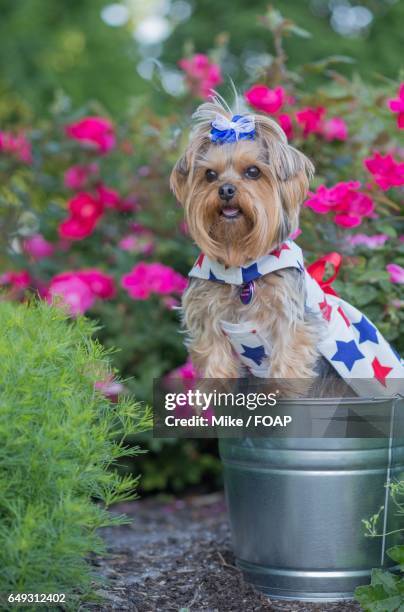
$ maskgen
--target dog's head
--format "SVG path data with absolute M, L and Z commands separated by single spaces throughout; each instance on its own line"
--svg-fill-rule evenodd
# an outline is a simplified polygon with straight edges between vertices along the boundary
M 191 141 L 184 154 L 177 162 L 171 174 L 171 187 L 180 203 L 184 206 L 187 225 L 193 238 L 202 251 L 211 258 L 228 266 L 239 266 L 267 254 L 297 229 L 300 206 L 307 194 L 309 178 L 314 170 L 313 165 L 303 154 L 290 146 L 284 133 L 277 123 L 268 117 L 260 114 L 242 116 L 241 120 L 254 127 L 253 131 L 245 135 L 239 133 L 231 138 L 221 137 L 226 133 L 212 129 L 212 125 L 230 126 L 229 121 L 238 121 L 231 112 L 216 99 L 200 106 L 195 115 L 198 124 L 191 136 Z

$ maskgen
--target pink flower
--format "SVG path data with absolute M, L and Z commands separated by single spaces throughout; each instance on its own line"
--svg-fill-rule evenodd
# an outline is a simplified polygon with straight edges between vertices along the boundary
M 398 95 L 397 99 L 392 99 L 388 100 L 388 105 L 391 111 L 398 114 L 397 119 L 397 124 L 399 129 L 404 129 L 404 83 L 402 83 L 399 88 Z
M 27 289 L 32 284 L 32 280 L 28 272 L 24 270 L 16 272 L 10 271 L 11 272 L 6 272 L 0 276 L 0 285 L 11 285 L 12 289 L 16 291 L 23 291 Z
M 59 225 L 59 234 L 61 238 L 67 238 L 71 240 L 79 240 L 91 235 L 95 228 L 98 221 L 102 215 L 104 210 L 104 205 L 101 201 L 96 199 L 88 193 L 82 192 L 73 197 L 69 202 L 69 208 L 70 214 L 67 220 L 63 222 Z
M 95 384 L 95 388 L 98 390 L 111 400 L 113 401 L 117 401 L 119 395 L 125 391 L 124 385 L 120 382 L 116 380 L 110 375 L 108 378 L 102 381 L 97 381 Z
M 397 264 L 391 263 L 386 266 L 386 268 L 390 275 L 390 279 L 389 280 L 393 283 L 400 284 L 404 284 L 404 268 L 401 266 Z
M 52 280 L 52 282 L 57 282 L 69 280 L 72 278 L 78 278 L 86 284 L 93 294 L 95 298 L 105 299 L 109 299 L 115 296 L 115 286 L 113 277 L 95 268 L 89 268 L 80 270 L 63 272 L 55 276 Z
M 372 249 L 380 247 L 384 245 L 389 238 L 388 234 L 376 234 L 372 236 L 368 236 L 368 235 L 359 233 L 355 235 L 346 237 L 346 240 L 351 246 L 364 245 Z
M 367 195 L 359 191 L 361 184 L 357 181 L 350 181 L 346 182 L 341 182 L 330 188 L 323 185 L 319 186 L 315 193 L 309 192 L 309 199 L 305 202 L 305 206 L 309 207 L 319 214 L 334 213 L 334 222 L 338 225 L 342 227 L 348 228 L 357 226 L 361 224 L 363 217 L 371 217 L 374 213 L 374 204 L 371 198 Z
M 290 234 L 289 238 L 290 240 L 294 240 L 302 234 L 302 231 L 299 227 L 296 231 L 291 234 Z
M 279 115 L 278 115 L 277 119 L 279 123 L 286 135 L 288 139 L 294 138 L 293 137 L 293 125 L 291 116 L 287 114 L 281 114 Z
M 357 215 L 343 214 L 339 214 L 334 216 L 333 220 L 335 224 L 345 228 L 350 228 L 355 227 L 360 225 L 362 221 L 361 217 Z
M 60 277 L 55 277 L 51 282 L 48 290 L 47 301 L 51 304 L 54 299 L 58 297 L 63 305 L 67 306 L 69 311 L 72 316 L 76 316 L 80 314 L 84 314 L 88 309 L 92 307 L 95 301 L 95 297 L 88 284 L 73 274 Z M 59 304 L 56 299 L 56 304 Z
M 36 234 L 24 240 L 24 249 L 27 254 L 31 255 L 34 259 L 38 260 L 52 256 L 54 252 L 54 248 L 53 244 L 49 242 L 40 234 Z
M 110 299 L 115 296 L 116 291 L 113 277 L 95 268 L 93 269 L 89 269 L 81 270 L 76 273 L 76 276 L 86 283 L 95 296 L 102 299 Z
M 134 253 L 141 253 L 146 255 L 150 255 L 154 249 L 154 242 L 152 233 L 148 232 L 147 234 L 130 234 L 124 237 L 119 241 L 118 245 L 120 249 Z
M 114 128 L 112 124 L 107 118 L 96 116 L 90 116 L 65 126 L 65 131 L 67 136 L 80 142 L 85 146 L 96 150 L 100 153 L 106 153 L 116 146 L 116 138 Z
M 313 108 L 307 107 L 296 113 L 296 118 L 297 122 L 303 129 L 303 136 L 306 137 L 310 134 L 313 133 L 321 134 L 322 130 L 323 121 L 326 111 L 325 107 L 317 107 Z
M 92 163 L 84 166 L 76 165 L 71 167 L 65 172 L 64 179 L 64 183 L 67 188 L 74 190 L 80 190 L 86 187 L 89 180 L 97 175 L 99 171 L 99 167 L 96 163 Z
M 348 136 L 348 131 L 347 126 L 344 120 L 340 118 L 336 117 L 325 121 L 324 122 L 321 129 L 321 132 L 325 139 L 325 140 L 330 141 L 336 140 L 345 141 Z
M 404 185 L 404 162 L 397 162 L 390 153 L 384 156 L 377 152 L 375 152 L 372 158 L 364 159 L 364 165 L 373 176 L 376 183 L 382 190 L 386 190 L 392 187 L 396 187 Z
M 223 80 L 222 78 L 220 66 L 210 61 L 207 55 L 199 53 L 190 58 L 183 58 L 178 63 L 181 68 L 186 74 L 186 80 L 191 92 L 195 95 L 204 99 L 208 99 L 212 93 L 213 88 L 220 84 Z
M 280 110 L 285 100 L 285 91 L 281 86 L 271 89 L 261 84 L 255 84 L 250 89 L 245 92 L 244 96 L 251 106 L 267 113 L 273 114 Z
M 182 293 L 187 284 L 187 279 L 175 271 L 171 268 L 160 263 L 152 263 L 140 262 L 133 268 L 131 272 L 122 277 L 122 285 L 133 299 L 144 300 L 149 298 L 152 293 L 163 295 L 174 293 Z
M 170 378 L 178 378 L 184 380 L 194 380 L 198 377 L 196 370 L 191 361 L 189 357 L 186 362 L 182 365 L 175 369 L 170 372 L 168 376 Z
M 119 193 L 115 190 L 110 188 L 103 184 L 100 184 L 97 189 L 98 200 L 107 208 L 112 208 L 119 209 L 121 200 Z
M 81 192 L 75 196 L 70 200 L 68 205 L 71 215 L 82 220 L 97 220 L 103 213 L 104 207 L 103 203 L 86 192 Z
M 13 156 L 23 163 L 30 164 L 32 163 L 32 156 L 31 145 L 23 133 L 14 136 L 11 132 L 0 131 L 0 151 Z
M 68 219 L 59 224 L 58 230 L 60 237 L 70 240 L 81 240 L 89 236 L 93 233 L 96 224 L 91 221 L 85 221 L 79 218 L 69 217 Z

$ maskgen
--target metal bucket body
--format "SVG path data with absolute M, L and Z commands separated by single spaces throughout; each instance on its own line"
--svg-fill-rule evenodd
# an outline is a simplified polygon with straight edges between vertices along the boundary
M 368 518 L 384 506 L 380 526 L 386 533 L 399 527 L 385 484 L 404 472 L 404 440 L 344 438 L 293 438 L 220 439 L 220 452 L 224 467 L 225 486 L 235 555 L 246 579 L 266 594 L 275 598 L 296 599 L 311 601 L 333 601 L 352 598 L 356 587 L 369 582 L 372 568 L 393 565 L 386 554 L 386 549 L 404 540 L 401 534 L 373 538 L 365 537 L 362 519 Z

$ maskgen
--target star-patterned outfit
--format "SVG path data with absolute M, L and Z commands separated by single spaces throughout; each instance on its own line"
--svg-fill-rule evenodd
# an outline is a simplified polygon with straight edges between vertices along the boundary
M 328 361 L 342 378 L 360 395 L 369 394 L 369 388 L 376 395 L 393 395 L 404 392 L 404 366 L 402 360 L 377 329 L 361 312 L 338 296 L 325 293 L 316 280 L 305 270 L 303 255 L 300 247 L 291 240 L 288 240 L 274 251 L 245 267 L 226 267 L 201 253 L 188 276 L 192 277 L 240 286 L 251 290 L 251 296 L 244 304 L 251 300 L 254 280 L 281 269 L 296 268 L 304 275 L 306 292 L 306 309 L 320 315 L 325 322 L 325 330 L 318 344 L 319 353 Z M 263 335 L 253 321 L 234 324 L 221 320 L 222 331 L 228 338 L 241 362 L 256 377 L 265 377 L 269 374 L 268 359 L 271 353 L 271 340 Z M 371 387 L 368 381 L 373 381 Z

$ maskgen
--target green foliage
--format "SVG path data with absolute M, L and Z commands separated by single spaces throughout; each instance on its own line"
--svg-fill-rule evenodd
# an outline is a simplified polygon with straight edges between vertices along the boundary
M 387 554 L 395 563 L 399 571 L 399 575 L 394 575 L 387 570 L 375 569 L 372 571 L 371 584 L 369 585 L 358 587 L 355 592 L 355 596 L 358 601 L 366 612 L 401 612 L 404 608 L 404 545 L 397 545 L 387 550 Z M 389 492 L 392 503 L 398 516 L 404 516 L 404 478 L 393 482 L 389 484 Z M 378 512 L 368 519 L 363 520 L 367 536 L 372 537 L 380 537 L 384 534 L 379 533 L 379 526 L 384 507 L 381 507 Z M 404 527 L 398 530 L 399 531 L 404 531 Z
M 404 604 L 404 574 L 400 576 L 396 576 L 387 571 L 377 569 L 372 570 L 371 585 L 367 586 L 358 587 L 355 592 L 355 596 L 365 612 L 401 612 Z M 387 552 L 395 561 L 394 551 L 391 550 Z M 403 559 L 402 551 L 399 558 Z M 401 565 L 401 570 L 404 570 L 404 565 Z
M 106 508 L 114 502 L 133 498 L 137 483 L 137 477 L 119 475 L 114 467 L 119 458 L 137 455 L 138 447 L 127 448 L 124 440 L 126 436 L 149 427 L 149 416 L 138 405 L 127 399 L 115 404 L 110 403 L 93 385 L 110 373 L 109 356 L 92 336 L 96 328 L 87 320 L 68 321 L 63 311 L 41 304 L 18 305 L 7 302 L 0 302 L 0 360 L 2 365 L 0 381 L 0 592 L 67 593 L 68 606 L 76 610 L 80 599 L 92 592 L 93 573 L 87 561 L 89 554 L 102 552 L 103 545 L 97 531 L 100 527 L 121 523 L 125 517 L 112 517 Z

